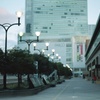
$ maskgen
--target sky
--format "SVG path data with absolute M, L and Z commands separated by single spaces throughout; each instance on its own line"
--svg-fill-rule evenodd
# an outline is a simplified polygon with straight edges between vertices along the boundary
M 24 24 L 25 20 L 24 22 L 25 14 L 25 0 L 0 0 L 0 24 L 8 23 L 12 24 L 10 23 L 14 23 L 17 22 L 16 11 L 20 11 L 19 10 L 23 12 L 23 16 L 21 18 L 21 26 L 16 26 L 16 25 L 11 27 L 8 32 L 7 35 L 8 35 L 7 38 L 8 38 L 7 47 L 9 49 L 15 46 L 16 44 L 17 46 L 17 38 L 18 32 L 21 32 L 19 31 L 23 32 L 25 31 L 24 28 L 25 30 Z M 100 11 L 100 0 L 87 0 L 88 2 L 87 7 L 88 5 L 88 24 L 96 24 Z M 0 48 L 4 49 L 5 43 L 5 32 L 3 28 L 1 26 L 0 29 Z

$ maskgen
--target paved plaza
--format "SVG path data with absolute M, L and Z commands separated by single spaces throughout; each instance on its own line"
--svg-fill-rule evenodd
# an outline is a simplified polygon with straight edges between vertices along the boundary
M 86 79 L 78 78 L 74 78 L 67 80 L 61 84 L 57 84 L 56 87 L 52 87 L 45 90 L 41 92 L 40 92 L 37 94 L 29 96 L 24 96 L 8 97 L 0 97 L 0 100 L 100 100 L 100 84 L 93 83 L 90 81 L 84 80 Z

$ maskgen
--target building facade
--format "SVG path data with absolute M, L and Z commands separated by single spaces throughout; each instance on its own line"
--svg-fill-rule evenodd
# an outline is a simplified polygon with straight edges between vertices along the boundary
M 82 76 L 82 73 L 86 70 L 85 63 L 85 56 L 84 58 L 85 54 L 86 49 L 85 51 L 86 47 L 85 43 L 86 45 L 86 42 L 87 38 L 88 40 L 88 36 L 81 36 L 77 35 L 79 36 L 74 36 L 72 40 L 74 41 L 72 41 L 73 47 L 72 46 L 73 51 L 73 55 L 72 53 L 73 57 L 72 56 L 73 60 L 73 68 L 74 72 L 73 70 L 74 76 Z
M 73 57 L 73 49 L 75 44 L 73 44 L 73 37 L 77 35 L 85 36 L 88 32 L 87 15 L 87 0 L 50 0 L 26 0 L 25 18 L 25 33 L 23 37 L 23 39 L 34 39 L 36 38 L 34 34 L 35 34 L 36 31 L 40 31 L 41 32 L 40 39 L 41 40 L 44 42 L 49 42 L 50 44 L 49 50 L 50 48 L 50 51 L 53 47 L 61 56 L 61 57 L 63 64 L 68 64 L 72 69 L 75 65 L 78 69 L 81 65 L 77 67 L 73 62 L 74 58 Z M 21 43 L 19 43 L 20 47 L 23 49 L 25 44 Z M 64 46 L 63 46 L 60 44 L 64 44 Z M 32 49 L 31 48 L 31 51 L 32 53 Z M 42 46 L 41 44 L 40 48 Z M 32 46 L 30 47 L 33 48 Z M 59 47 L 59 51 L 58 49 Z
M 93 34 L 95 29 L 95 25 L 93 24 L 89 24 L 88 27 L 88 35 L 91 37 Z
M 41 32 L 41 36 L 51 36 L 62 35 L 67 37 L 67 35 L 72 35 L 70 36 L 81 34 L 86 35 L 87 33 L 87 15 L 87 0 L 52 0 L 54 1 L 48 0 L 26 0 L 26 13 L 25 18 L 26 34 L 31 35 L 33 35 L 36 31 L 40 31 Z
M 95 29 L 91 39 L 88 47 L 85 55 L 86 61 L 86 67 L 89 73 L 89 77 L 93 78 L 95 76 L 98 78 L 96 79 L 100 79 L 100 16 L 99 16 Z

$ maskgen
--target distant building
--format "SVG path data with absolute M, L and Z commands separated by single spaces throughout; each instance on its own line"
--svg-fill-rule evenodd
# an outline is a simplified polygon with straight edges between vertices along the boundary
M 72 50 L 73 48 L 73 54 L 71 55 L 73 55 L 72 59 L 73 65 L 73 72 L 74 76 L 82 76 L 83 71 L 87 70 L 86 69 L 85 64 L 85 56 L 84 58 L 85 54 L 85 49 L 86 49 L 85 45 L 86 41 L 88 38 L 87 36 L 74 36 L 73 39 L 72 43 L 73 45 Z
M 95 25 L 91 24 L 89 24 L 88 27 L 88 35 L 91 37 L 93 35 L 95 27 Z
M 83 72 L 79 69 L 81 68 L 85 68 L 85 65 L 83 67 L 83 62 L 85 63 L 85 61 L 83 60 L 84 61 L 80 64 L 74 64 L 78 62 L 74 61 L 77 57 L 75 58 L 76 51 L 73 50 L 76 50 L 77 45 L 81 45 L 82 44 L 83 49 L 85 49 L 84 46 L 84 42 L 80 44 L 80 41 L 78 44 L 76 37 L 77 36 L 83 36 L 83 37 L 82 41 L 86 35 L 87 37 L 88 33 L 87 10 L 87 0 L 48 0 L 26 0 L 25 20 L 25 33 L 23 37 L 23 39 L 27 40 L 28 39 L 36 39 L 36 36 L 34 35 L 36 31 L 40 31 L 41 32 L 40 39 L 43 42 L 36 44 L 39 46 L 36 48 L 45 48 L 44 45 L 45 42 L 49 42 L 50 43 L 49 50 L 45 52 L 46 54 L 51 52 L 52 49 L 55 49 L 55 53 L 58 53 L 61 57 L 61 62 L 64 64 L 68 64 L 72 69 L 75 68 L 77 74 L 78 73 Z M 19 42 L 18 44 L 21 48 L 25 49 L 23 48 L 27 47 L 27 44 Z M 31 43 L 30 51 L 33 52 L 31 53 L 35 52 Z M 84 55 L 83 58 L 84 59 Z
M 88 31 L 87 18 L 87 0 L 52 0 L 26 0 L 26 11 L 25 18 L 26 34 L 29 35 L 33 35 L 36 31 L 40 31 L 41 32 L 41 36 L 58 36 L 56 35 L 67 37 L 67 35 L 72 35 L 70 36 L 77 35 L 81 35 L 79 34 L 86 35 Z

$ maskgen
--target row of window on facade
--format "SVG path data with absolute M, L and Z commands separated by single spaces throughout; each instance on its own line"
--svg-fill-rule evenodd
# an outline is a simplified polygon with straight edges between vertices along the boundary
M 77 71 L 85 71 L 87 69 L 83 68 L 75 68 L 72 70 Z
M 60 8 L 64 7 L 68 7 L 69 8 L 69 6 L 67 5 L 57 5 L 54 7 L 62 7 Z M 39 7 L 35 8 L 38 10 L 41 10 L 41 8 Z M 72 11 L 72 9 L 66 9 L 68 11 Z M 84 12 L 83 8 L 82 10 L 81 8 L 80 12 Z M 51 8 L 53 9 L 48 9 L 52 11 L 55 9 Z M 75 8 L 75 9 L 79 10 L 76 8 Z M 51 7 L 53 7 L 52 5 Z M 74 7 L 73 6 L 73 8 L 74 8 Z
M 98 57 L 95 58 L 97 59 L 92 60 L 94 61 L 90 63 L 87 68 L 91 68 L 93 66 L 98 64 Z
M 41 33 L 48 33 L 48 29 L 51 30 L 53 28 L 51 27 L 42 27 L 43 30 L 41 30 Z M 31 24 L 27 24 L 26 27 L 26 31 L 27 33 L 31 33 L 31 29 L 32 30 Z M 73 27 L 75 25 L 69 24 L 68 25 L 68 26 L 72 26 Z M 82 25 L 79 26 L 82 27 Z M 37 26 L 36 29 L 38 29 Z
M 55 14 L 55 12 L 42 11 L 34 11 L 34 13 L 39 14 Z M 66 13 L 65 11 L 64 15 L 79 15 L 77 16 L 82 15 L 82 16 L 86 14 L 84 13 Z M 62 15 L 61 18 L 68 18 L 65 16 L 63 17 Z M 56 13 L 58 13 L 57 11 Z M 29 13 L 29 12 L 28 11 L 28 13 Z

